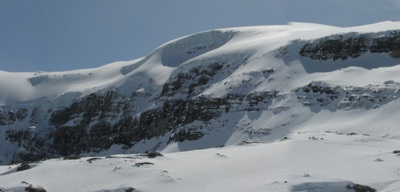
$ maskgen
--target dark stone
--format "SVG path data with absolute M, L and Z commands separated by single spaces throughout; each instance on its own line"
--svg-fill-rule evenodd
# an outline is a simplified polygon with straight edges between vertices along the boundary
M 139 167 L 143 165 L 154 165 L 154 163 L 148 162 L 138 162 L 140 163 L 136 163 L 135 166 Z
M 23 163 L 15 170 L 18 171 L 23 171 L 29 169 L 30 169 L 30 165 L 24 162 L 25 163 Z
M 148 153 L 145 155 L 149 158 L 154 158 L 160 156 L 165 156 L 163 155 L 159 152 L 149 152 L 151 153 Z
M 86 160 L 87 162 L 92 163 L 94 161 L 102 159 L 103 158 L 98 158 L 94 157 L 96 158 L 91 158 Z
M 43 187 L 37 186 L 38 187 L 34 187 L 31 185 L 27 186 L 29 187 L 25 187 L 25 191 L 30 192 L 46 192 L 46 191 Z
M 353 186 L 349 185 L 346 186 L 346 190 L 347 189 L 351 190 L 352 189 L 356 192 L 376 192 L 377 190 L 368 186 L 365 185 L 355 184 Z
M 125 192 L 135 192 L 136 191 L 135 188 L 129 187 L 126 189 L 125 188 Z

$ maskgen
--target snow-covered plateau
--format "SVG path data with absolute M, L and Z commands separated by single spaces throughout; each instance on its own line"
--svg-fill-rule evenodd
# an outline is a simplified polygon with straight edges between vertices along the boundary
M 61 72 L 27 72 L 15 73 L 0 71 L 0 165 L 0 191 L 241 191 L 342 192 L 349 191 L 400 191 L 400 121 L 399 116 L 400 94 L 400 22 L 388 21 L 369 25 L 345 28 L 307 23 L 291 23 L 287 25 L 232 28 L 207 31 L 180 38 L 163 44 L 148 56 L 131 61 L 116 62 L 98 68 Z

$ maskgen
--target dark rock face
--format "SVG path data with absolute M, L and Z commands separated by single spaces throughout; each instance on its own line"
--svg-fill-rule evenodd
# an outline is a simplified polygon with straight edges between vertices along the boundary
M 10 125 L 18 121 L 23 121 L 27 116 L 28 118 L 28 109 L 24 108 L 17 108 L 19 109 L 15 112 L 12 110 L 8 110 L 7 112 L 0 109 L 0 125 Z
M 253 111 L 261 110 L 263 106 L 268 105 L 277 97 L 278 92 L 258 92 L 247 95 L 231 94 L 221 98 L 214 98 L 205 96 L 191 97 L 184 99 L 169 99 L 162 101 L 160 106 L 148 109 L 137 116 L 131 113 L 130 109 L 133 104 L 130 99 L 123 101 L 119 95 L 115 92 L 108 92 L 104 94 L 91 94 L 87 97 L 75 101 L 70 105 L 57 110 L 52 110 L 48 123 L 55 127 L 52 131 L 45 135 L 32 134 L 29 130 L 15 131 L 11 130 L 7 132 L 7 138 L 12 142 L 27 150 L 23 153 L 19 153 L 19 157 L 25 161 L 32 161 L 50 157 L 78 155 L 84 152 L 97 152 L 107 149 L 114 144 L 119 144 L 124 146 L 124 148 L 128 148 L 143 140 L 161 136 L 169 132 L 173 133 L 168 140 L 168 142 L 176 142 L 191 141 L 199 139 L 203 137 L 205 133 L 198 129 L 194 128 L 186 129 L 181 128 L 195 121 L 208 121 L 228 111 L 238 111 L 237 104 L 243 102 L 248 102 L 248 107 L 239 110 Z M 17 162 L 20 160 L 16 159 L 13 161 Z
M 122 95 L 116 90 L 105 92 L 92 93 L 84 97 L 74 97 L 69 104 L 62 106 L 57 106 L 47 109 L 40 106 L 29 109 L 22 108 L 17 110 L 0 113 L 0 123 L 12 126 L 17 122 L 31 122 L 27 124 L 40 124 L 37 126 L 47 126 L 46 130 L 41 132 L 30 131 L 30 129 L 11 129 L 7 131 L 7 139 L 24 150 L 15 155 L 13 162 L 40 160 L 44 158 L 77 156 L 83 153 L 95 153 L 108 149 L 113 145 L 119 145 L 124 149 L 128 149 L 145 140 L 166 136 L 165 142 L 179 142 L 199 140 L 207 134 L 201 125 L 190 125 L 195 122 L 207 122 L 217 118 L 226 112 L 257 111 L 265 109 L 278 95 L 277 91 L 256 92 L 249 94 L 230 93 L 222 97 L 214 97 L 198 94 L 210 87 L 209 82 L 214 80 L 218 74 L 221 76 L 228 75 L 223 69 L 230 66 L 234 70 L 234 64 L 227 64 L 215 62 L 206 62 L 183 73 L 179 73 L 169 79 L 158 93 L 133 92 L 129 97 Z M 149 107 L 140 108 L 143 102 L 150 103 Z M 269 69 L 262 73 L 274 74 L 273 69 Z M 157 150 L 158 144 L 150 150 Z
M 311 83 L 303 87 L 296 89 L 295 92 L 297 94 L 297 98 L 304 106 L 308 106 L 314 110 L 318 111 L 322 109 L 337 110 L 369 109 L 377 108 L 398 98 L 400 94 L 398 91 L 398 87 L 374 86 L 360 87 L 354 87 L 350 86 L 346 87 L 338 86 L 334 86 L 321 82 L 311 82 Z
M 170 97 L 174 96 L 178 92 L 184 94 L 189 97 L 196 95 L 202 90 L 204 90 L 207 86 L 207 84 L 213 76 L 214 76 L 222 69 L 224 64 L 216 63 L 212 63 L 207 65 L 201 65 L 192 69 L 186 73 L 181 73 L 177 74 L 175 78 L 172 79 L 164 85 L 160 96 L 166 96 Z
M 314 60 L 320 60 L 324 61 L 329 60 L 345 60 L 349 58 L 356 58 L 364 54 L 368 51 L 372 53 L 386 53 L 395 58 L 400 58 L 400 31 L 392 31 L 392 32 L 385 34 L 381 36 L 377 36 L 374 34 L 359 34 L 353 33 L 349 34 L 326 37 L 315 41 L 311 43 L 306 43 L 300 50 L 299 54 L 304 57 L 308 57 Z
M 182 86 L 175 91 L 169 88 L 164 88 L 155 105 L 139 114 L 135 114 L 135 99 L 144 96 L 136 93 L 125 99 L 115 91 L 111 91 L 104 93 L 95 93 L 74 101 L 68 106 L 51 110 L 49 114 L 48 123 L 54 128 L 45 133 L 36 133 L 28 129 L 18 131 L 14 130 L 7 130 L 7 140 L 26 150 L 15 155 L 14 162 L 39 160 L 44 158 L 66 156 L 75 156 L 83 153 L 98 152 L 109 149 L 113 145 L 120 145 L 125 149 L 132 147 L 144 140 L 167 136 L 166 143 L 173 142 L 195 141 L 208 134 L 202 128 L 190 124 L 196 122 L 206 122 L 216 119 L 224 113 L 235 112 L 248 112 L 268 109 L 272 102 L 287 97 L 287 95 L 282 95 L 277 91 L 254 92 L 246 95 L 229 93 L 222 97 L 215 98 L 204 95 L 191 95 L 189 79 L 184 78 Z M 372 109 L 379 107 L 399 97 L 398 87 L 393 83 L 387 86 L 347 87 L 330 85 L 322 82 L 312 82 L 305 86 L 296 89 L 292 92 L 303 105 L 309 107 L 314 111 L 318 111 L 322 109 L 335 110 Z M 277 113 L 288 109 L 274 108 L 272 112 Z M 177 84 L 176 81 L 182 82 L 179 74 L 175 81 L 171 81 L 170 84 Z M 196 89 L 203 90 L 208 85 L 198 85 Z M 172 96 L 183 93 L 184 97 L 174 98 Z M 14 121 L 20 121 L 16 117 Z M 156 146 L 151 150 L 157 150 Z

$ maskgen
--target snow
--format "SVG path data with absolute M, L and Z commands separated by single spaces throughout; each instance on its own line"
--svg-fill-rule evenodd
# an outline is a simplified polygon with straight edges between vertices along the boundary
M 44 97 L 51 98 L 70 92 L 95 92 L 100 90 L 116 88 L 124 85 L 131 86 L 132 82 L 126 85 L 130 79 L 142 76 L 139 81 L 145 79 L 153 81 L 157 85 L 161 85 L 167 81 L 171 74 L 175 74 L 179 71 L 185 70 L 186 66 L 195 66 L 207 60 L 219 58 L 219 62 L 233 60 L 229 57 L 220 57 L 226 55 L 236 55 L 241 58 L 248 58 L 252 60 L 258 60 L 261 56 L 265 63 L 277 63 L 273 61 L 265 61 L 265 54 L 297 39 L 306 40 L 313 39 L 333 34 L 338 34 L 346 32 L 376 32 L 400 29 L 400 22 L 388 21 L 369 25 L 345 28 L 316 24 L 300 23 L 290 23 L 286 25 L 231 28 L 203 32 L 171 41 L 159 47 L 149 56 L 131 61 L 120 61 L 97 68 L 62 72 L 39 72 L 13 73 L 0 71 L 0 105 L 11 103 L 29 101 Z M 322 72 L 309 61 L 301 61 L 307 73 Z M 335 70 L 350 65 L 345 62 L 336 62 L 333 68 L 324 69 L 323 72 Z M 364 61 L 370 61 L 368 56 L 364 56 L 359 65 L 352 63 L 353 66 L 360 66 L 370 69 L 374 66 L 363 66 Z M 375 54 L 374 58 L 382 63 L 380 66 L 385 66 L 385 63 L 391 63 L 388 67 L 394 65 L 395 58 L 383 63 Z M 327 61 L 326 66 L 333 66 Z M 239 70 L 232 75 L 243 72 Z M 220 94 L 217 90 L 214 94 Z
M 356 183 L 370 186 L 381 191 L 396 191 L 400 190 L 398 155 L 392 153 L 400 143 L 400 134 L 398 118 L 400 70 L 400 61 L 383 54 L 366 53 L 358 58 L 341 61 L 314 61 L 308 58 L 299 57 L 296 42 L 314 41 L 329 35 L 345 34 L 351 36 L 360 33 L 373 33 L 376 37 L 391 30 L 400 30 L 400 22 L 387 21 L 370 25 L 344 28 L 309 23 L 291 23 L 287 25 L 234 28 L 206 31 L 174 40 L 162 45 L 146 57 L 130 61 L 122 61 L 96 68 L 62 72 L 34 72 L 14 73 L 0 71 L 0 105 L 12 111 L 15 104 L 41 105 L 43 111 L 70 103 L 72 98 L 82 97 L 93 92 L 102 92 L 114 89 L 127 96 L 136 93 L 160 94 L 164 84 L 174 79 L 181 73 L 187 73 L 196 67 L 213 63 L 223 64 L 223 69 L 212 77 L 206 87 L 197 95 L 214 98 L 225 96 L 230 93 L 246 95 L 264 92 L 276 92 L 276 97 L 257 105 L 257 110 L 246 110 L 248 100 L 244 100 L 230 111 L 208 122 L 204 129 L 205 136 L 195 141 L 173 142 L 167 143 L 170 132 L 160 137 L 141 141 L 127 151 L 116 144 L 109 149 L 77 160 L 53 159 L 31 163 L 32 169 L 16 172 L 17 165 L 0 166 L 0 189 L 7 191 L 22 191 L 30 184 L 43 187 L 48 191 L 123 191 L 130 187 L 143 191 L 330 191 L 348 191 L 345 187 Z M 338 105 L 345 102 L 345 95 L 340 95 L 338 99 L 325 107 L 313 102 L 316 98 L 305 98 L 295 91 L 311 83 L 321 86 L 330 86 L 347 91 L 351 86 L 360 92 L 351 92 L 349 96 L 370 98 L 375 94 L 378 98 L 388 97 L 387 101 L 376 102 L 374 106 L 367 104 L 338 110 Z M 156 104 L 151 98 L 139 98 L 134 109 L 137 115 Z M 151 159 L 139 154 L 157 145 L 164 156 Z M 33 132 L 42 129 L 47 125 L 32 125 L 28 122 L 18 122 L 18 129 L 30 128 Z M 19 150 L 16 146 L 4 141 L 4 150 Z M 286 55 L 280 55 L 280 49 L 290 44 Z M 187 126 L 201 127 L 205 123 L 196 121 Z M 184 93 L 176 93 L 173 98 L 185 98 Z M 5 130 L 1 130 L 0 137 L 5 138 Z M 100 159 L 89 162 L 92 155 Z M 138 163 L 149 162 L 154 164 L 138 165 Z M 115 158 L 104 157 L 112 153 Z M 73 125 L 72 121 L 64 125 Z M 306 102 L 313 107 L 305 106 Z
M 371 186 L 381 191 L 387 191 L 398 189 L 399 181 L 398 155 L 391 153 L 395 146 L 398 146 L 400 141 L 363 135 L 351 135 L 344 133 L 318 132 L 300 132 L 289 135 L 289 139 L 272 143 L 249 144 L 236 146 L 179 152 L 170 152 L 164 151 L 164 156 L 151 159 L 140 155 L 130 154 L 113 155 L 118 158 L 97 157 L 100 159 L 87 162 L 92 157 L 87 157 L 75 160 L 52 159 L 30 164 L 33 168 L 19 172 L 14 171 L 18 165 L 0 166 L 0 185 L 3 190 L 22 189 L 26 186 L 23 182 L 42 187 L 49 191 L 102 191 L 106 190 L 115 191 L 130 187 L 143 191 L 199 191 L 346 191 L 346 184 L 358 183 Z M 136 166 L 142 162 L 149 162 L 155 165 Z

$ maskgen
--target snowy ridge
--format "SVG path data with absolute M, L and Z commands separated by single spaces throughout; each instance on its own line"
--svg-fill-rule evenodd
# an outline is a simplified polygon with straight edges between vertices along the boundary
M 57 94 L 74 91 L 82 91 L 95 88 L 92 92 L 109 86 L 118 85 L 118 82 L 126 81 L 125 77 L 129 72 L 136 71 L 129 76 L 142 72 L 152 76 L 165 76 L 157 82 L 160 84 L 164 83 L 170 72 L 176 67 L 184 63 L 208 58 L 228 52 L 231 53 L 243 53 L 242 57 L 246 57 L 246 51 L 254 57 L 258 57 L 257 52 L 265 53 L 278 48 L 293 40 L 307 40 L 339 33 L 354 32 L 366 33 L 393 30 L 400 28 L 399 22 L 390 22 L 388 21 L 370 25 L 357 27 L 343 28 L 314 24 L 298 23 L 292 23 L 287 26 L 274 26 L 252 27 L 236 28 L 204 32 L 179 39 L 169 42 L 161 46 L 154 52 L 145 58 L 126 62 L 118 62 L 94 69 L 77 70 L 68 72 L 48 72 L 26 73 L 18 73 L 2 72 L 1 79 L 0 89 L 3 90 L 0 96 L 2 104 L 6 104 L 6 100 L 12 99 L 18 101 L 25 101 L 32 100 L 42 97 L 47 97 Z M 47 86 L 46 91 L 37 87 L 41 84 Z M 8 82 L 9 78 L 15 80 L 15 82 Z M 19 87 L 16 93 L 15 87 Z M 122 72 L 121 76 L 118 72 Z
M 13 73 L 0 71 L 0 160 L 2 164 L 29 162 L 33 168 L 22 172 L 16 172 L 17 165 L 0 166 L 0 190 L 22 190 L 30 184 L 40 186 L 50 191 L 127 191 L 134 188 L 138 191 L 156 191 L 162 188 L 168 191 L 349 191 L 358 184 L 367 185 L 382 191 L 392 191 L 399 187 L 396 161 L 397 155 L 391 153 L 400 138 L 397 113 L 400 102 L 400 22 L 388 22 L 345 28 L 315 24 L 293 23 L 287 25 L 234 28 L 206 31 L 180 38 L 163 44 L 146 57 L 131 61 L 116 62 L 98 68 L 61 72 Z M 56 176 L 43 176 L 31 179 L 50 169 L 55 169 L 54 175 L 65 172 L 69 175 L 65 185 L 61 185 L 62 180 L 56 179 L 51 183 L 46 181 Z M 165 156 L 149 159 L 139 154 L 160 150 Z M 70 166 L 87 171 L 77 173 L 86 176 L 77 178 L 68 170 Z M 85 156 L 80 160 L 65 161 L 60 157 Z M 113 182 L 108 183 L 96 175 L 109 175 Z M 79 181 L 91 176 L 93 183 Z M 66 190 L 65 186 L 81 182 L 73 188 Z M 101 158 L 89 162 L 92 155 Z M 59 158 L 39 162 L 42 158 Z M 381 171 L 381 177 L 370 176 Z M 199 163 L 198 167 L 193 167 L 192 162 Z M 105 158 L 111 154 L 118 158 Z M 133 175 L 134 181 L 126 175 Z M 368 169 L 375 166 L 380 168 Z

